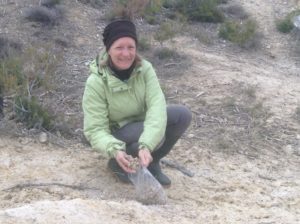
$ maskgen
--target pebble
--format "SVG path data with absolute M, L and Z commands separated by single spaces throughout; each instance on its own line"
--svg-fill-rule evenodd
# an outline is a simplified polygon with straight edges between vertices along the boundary
M 284 151 L 285 149 L 286 154 L 290 155 L 293 154 L 294 150 L 291 145 L 286 145 Z
M 48 141 L 48 137 L 46 133 L 45 132 L 41 132 L 43 133 L 40 133 L 39 138 L 39 142 L 42 143 L 46 143 Z
M 188 134 L 187 137 L 190 138 L 194 138 L 196 136 L 193 134 Z

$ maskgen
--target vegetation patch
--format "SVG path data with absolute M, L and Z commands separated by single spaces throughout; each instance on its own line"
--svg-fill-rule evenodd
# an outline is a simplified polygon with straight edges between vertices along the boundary
M 50 115 L 48 111 L 42 107 L 35 97 L 31 97 L 17 96 L 14 101 L 14 109 L 16 116 L 17 120 L 18 120 L 26 124 L 27 128 L 32 128 L 39 129 L 43 128 L 47 130 L 51 130 L 53 128 L 53 124 L 52 123 L 53 119 Z
M 239 45 L 240 46 L 246 46 L 257 37 L 257 25 L 255 21 L 253 20 L 239 21 L 229 20 L 222 24 L 219 31 L 219 37 L 224 38 L 222 39 L 228 40 Z
M 4 37 L 0 37 L 0 59 L 2 59 L 6 58 L 15 53 L 21 50 L 21 45 L 15 42 L 16 41 L 9 40 L 9 39 Z
M 162 0 L 119 0 L 115 2 L 114 3 L 112 7 L 112 11 L 111 9 L 106 16 L 107 19 L 111 20 L 117 18 L 124 18 L 133 19 L 138 17 L 149 18 L 160 11 L 161 9 L 162 4 Z
M 249 18 L 249 14 L 247 13 L 241 5 L 235 4 L 226 4 L 219 7 L 220 9 L 224 14 L 227 19 L 244 20 L 248 19 Z
M 299 104 L 296 108 L 295 113 L 295 117 L 299 124 L 300 122 L 300 106 Z
M 105 2 L 105 0 L 77 0 L 80 2 L 84 4 L 87 4 L 95 8 L 99 8 L 104 6 Z
M 38 6 L 34 7 L 28 8 L 24 11 L 24 16 L 28 21 L 37 22 L 43 25 L 51 26 L 58 25 L 59 23 L 63 18 L 63 9 L 59 7 L 56 7 L 50 8 L 46 6 Z
M 148 38 L 144 37 L 140 37 L 138 41 L 138 50 L 143 51 L 149 50 L 151 46 L 150 40 Z
M 283 18 L 276 21 L 276 24 L 277 30 L 281 32 L 282 33 L 290 33 L 293 29 L 294 27 L 293 20 L 295 17 L 300 15 L 300 9 L 298 9 L 291 12 Z
M 159 26 L 159 28 L 154 35 L 154 38 L 162 45 L 164 41 L 174 38 L 177 32 L 178 28 L 177 29 L 175 28 L 179 26 L 177 26 L 174 21 L 167 21 L 163 23 Z
M 223 22 L 224 18 L 224 16 L 220 9 L 219 10 L 218 6 L 221 2 L 217 0 L 189 0 L 191 1 L 181 0 L 176 1 L 170 0 L 168 0 L 164 2 L 164 6 L 167 8 L 180 13 L 184 15 L 188 20 L 192 21 L 205 22 L 209 22 L 216 23 Z
M 61 3 L 61 0 L 41 0 L 40 3 L 41 1 L 41 5 L 49 8 L 53 8 L 57 5 Z
M 180 57 L 178 53 L 175 50 L 164 47 L 162 48 L 161 48 L 155 51 L 155 56 L 162 60 L 171 59 L 175 59 Z
M 294 141 L 293 137 L 289 135 L 289 128 L 282 123 L 276 122 L 269 123 L 269 119 L 274 115 L 270 112 L 270 108 L 265 105 L 264 101 L 257 96 L 257 87 L 244 85 L 236 83 L 224 98 L 216 100 L 212 102 L 194 108 L 195 115 L 194 119 L 195 129 L 195 134 L 199 137 L 197 140 L 202 146 L 214 149 L 218 152 L 229 154 L 243 154 L 252 158 L 256 158 L 269 150 L 272 144 L 272 150 L 280 152 L 284 146 Z M 274 142 L 274 139 L 278 139 L 281 141 Z M 299 114 L 300 117 L 300 109 Z
M 6 96 L 15 99 L 11 101 L 9 110 L 14 112 L 17 120 L 25 123 L 28 128 L 44 128 L 48 130 L 52 129 L 52 121 L 53 117 L 49 115 L 46 109 L 43 108 L 38 100 L 38 94 L 42 91 L 47 91 L 51 86 L 50 77 L 54 75 L 57 64 L 60 58 L 47 48 L 40 48 L 32 46 L 25 49 L 23 53 L 18 55 L 13 55 L 4 59 L 0 63 L 0 80 L 1 98 Z

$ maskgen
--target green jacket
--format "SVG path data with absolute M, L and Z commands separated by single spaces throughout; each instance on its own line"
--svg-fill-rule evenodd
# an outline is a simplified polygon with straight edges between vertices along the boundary
M 90 64 L 90 75 L 86 82 L 82 103 L 84 115 L 84 134 L 94 149 L 107 153 L 112 158 L 117 150 L 125 150 L 125 143 L 115 138 L 111 133 L 115 130 L 131 122 L 138 121 L 144 121 L 144 129 L 139 139 L 140 147 L 146 147 L 152 152 L 161 141 L 165 134 L 167 118 L 166 111 L 166 101 L 155 72 L 151 64 L 147 61 L 143 59 L 135 68 L 130 78 L 124 82 L 112 75 L 112 70 L 102 61 L 107 61 L 107 53 L 103 52 L 99 57 Z

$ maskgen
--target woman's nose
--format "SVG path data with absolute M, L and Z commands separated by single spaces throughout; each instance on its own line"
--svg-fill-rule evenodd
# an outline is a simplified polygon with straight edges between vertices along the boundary
M 130 55 L 130 53 L 129 49 L 125 48 L 124 48 L 122 52 L 123 55 L 126 56 Z

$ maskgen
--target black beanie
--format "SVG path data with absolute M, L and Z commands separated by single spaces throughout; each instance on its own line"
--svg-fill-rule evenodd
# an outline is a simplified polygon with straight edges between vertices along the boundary
M 104 30 L 103 35 L 103 42 L 105 46 L 107 51 L 108 51 L 111 46 L 113 43 L 113 42 L 122 37 L 130 37 L 134 39 L 137 44 L 137 39 L 136 28 L 134 24 L 134 23 L 129 20 L 115 20 L 107 25 Z

